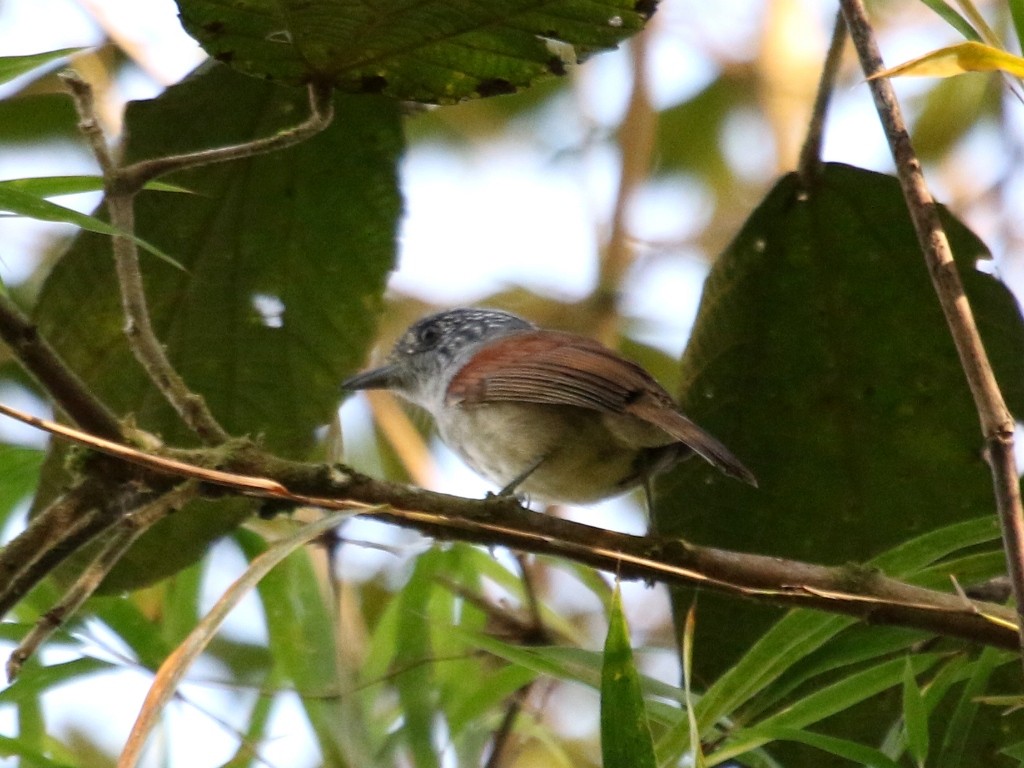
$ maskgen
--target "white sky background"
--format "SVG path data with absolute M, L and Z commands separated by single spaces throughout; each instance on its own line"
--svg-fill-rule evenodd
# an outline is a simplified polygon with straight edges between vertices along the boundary
M 561 297 L 582 298 L 592 290 L 596 277 L 597 223 L 607 222 L 616 190 L 617 158 L 604 144 L 567 159 L 555 159 L 559 149 L 578 145 L 583 126 L 556 105 L 530 128 L 460 154 L 437 144 L 413 147 L 404 162 L 402 178 L 407 210 L 400 243 L 400 267 L 391 280 L 392 288 L 441 304 L 462 304 L 514 284 Z M 101 43 L 104 36 L 81 6 L 96 7 L 148 53 L 155 71 L 128 76 L 121 85 L 128 98 L 149 98 L 191 70 L 203 54 L 179 27 L 172 0 L 5 0 L 0 3 L 0 55 L 6 56 Z M 653 43 L 653 98 L 660 107 L 682 101 L 716 76 L 715 62 L 692 43 L 698 39 L 709 49 L 756 51 L 762 10 L 759 0 L 664 0 L 659 21 L 674 30 L 692 25 L 692 35 L 658 37 Z M 642 330 L 641 339 L 679 355 L 689 333 L 707 266 L 701 255 L 679 249 L 638 261 L 625 283 L 623 307 Z M 53 725 L 67 724 L 87 730 L 112 752 L 119 752 L 148 684 L 148 675 L 128 671 L 57 690 L 45 699 Z M 629 216 L 633 236 L 654 242 L 681 241 L 705 224 L 700 185 L 682 177 L 652 184 L 638 195 Z M 841 87 L 834 98 L 824 157 L 882 171 L 891 167 L 865 84 Z M 200 767 L 225 761 L 236 748 L 235 738 L 187 705 L 175 704 L 170 710 L 167 733 L 174 736 L 175 765 Z M 624 106 L 629 82 L 627 56 L 621 52 L 594 57 L 583 74 L 583 106 L 598 125 L 616 126 Z M 727 154 L 742 177 L 770 184 L 775 174 L 775 153 L 759 114 L 734 119 L 725 136 Z M 279 708 L 268 732 L 274 736 L 260 751 L 272 766 L 316 765 L 313 741 L 296 701 Z M 32 256 L 54 225 L 0 218 L 0 278 L 15 284 L 32 270 Z M 29 154 L 0 155 L 0 178 L 96 172 L 90 158 L 78 151 L 59 147 Z M 956 40 L 954 31 L 936 22 L 934 38 L 908 35 L 882 42 L 890 65 Z M 964 143 L 957 157 L 981 179 L 994 179 L 1002 167 L 996 143 L 982 135 Z M 489 487 L 444 452 L 439 489 L 479 496 Z M 804 0 L 812 36 L 805 38 L 819 60 L 831 29 L 834 7 L 814 0 Z M 578 513 L 591 521 L 635 530 L 644 524 L 619 501 Z M 207 590 L 211 601 L 245 565 L 228 543 L 219 545 L 227 564 L 213 575 Z M 258 639 L 263 628 L 254 601 L 233 614 L 228 630 L 237 636 Z M 659 596 L 638 585 L 624 585 L 633 623 L 639 627 Z M 239 709 L 232 698 L 217 689 L 190 687 L 185 694 L 220 713 Z M 365 429 L 366 409 L 357 401 L 344 409 L 346 429 Z M 373 571 L 390 557 L 367 549 L 350 567 Z M 0 707 L 0 735 L 15 732 L 11 709 Z M 94 195 L 59 201 L 88 211 L 98 200 Z M 925 83 L 899 82 L 900 95 L 919 93 Z M 984 240 L 996 222 L 974 222 Z M 49 663 L 66 657 L 57 649 L 44 656 Z M 0 422 L 0 438 L 7 438 L 9 426 Z M 196 674 L 216 677 L 216 671 L 199 669 Z M 380 535 L 367 525 L 365 538 Z M 38 440 L 21 431 L 19 439 Z

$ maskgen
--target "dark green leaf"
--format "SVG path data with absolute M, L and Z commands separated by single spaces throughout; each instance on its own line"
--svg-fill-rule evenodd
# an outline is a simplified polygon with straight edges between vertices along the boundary
M 566 65 L 551 41 L 571 45 L 570 60 L 582 59 L 597 51 L 614 48 L 620 41 L 643 28 L 646 4 L 627 0 L 478 0 L 472 3 L 452 3 L 445 0 L 379 0 L 372 4 L 345 0 L 178 0 L 183 24 L 213 57 L 249 74 L 293 84 L 325 79 L 344 92 L 384 94 L 398 99 L 434 103 L 445 103 L 514 92 L 543 78 L 564 73 Z
M 609 627 L 605 642 L 601 680 L 601 743 L 604 766 L 631 766 L 635 768 L 655 768 L 657 763 L 639 679 L 634 661 L 629 634 L 622 608 L 620 591 L 617 587 L 613 596 L 609 618 Z
M 858 766 L 865 768 L 899 768 L 899 764 L 876 749 L 847 740 L 816 733 L 806 730 L 780 728 L 772 731 L 772 739 L 778 741 L 791 741 L 808 745 L 827 753 L 843 758 Z
M 752 749 L 762 746 L 772 740 L 777 729 L 804 729 L 900 683 L 902 679 L 905 659 L 895 659 L 872 666 L 829 685 L 817 688 L 809 694 L 776 714 L 749 728 L 737 730 L 715 754 L 714 759 L 719 761 L 741 755 Z M 939 654 L 928 654 L 923 653 L 910 658 L 909 662 L 916 674 L 933 665 L 941 658 Z
M 972 671 L 951 716 L 947 720 L 943 729 L 942 743 L 935 761 L 936 768 L 957 768 L 971 763 L 964 763 L 965 749 L 980 705 L 977 699 L 987 688 L 992 675 L 1000 664 L 1005 663 L 1010 654 L 991 648 L 985 648 L 974 663 Z
M 908 656 L 904 667 L 903 688 L 903 717 L 907 735 L 907 742 L 911 756 L 918 766 L 924 766 L 927 760 L 929 748 L 928 715 L 922 692 L 917 683 L 914 670 Z
M 85 49 L 81 48 L 65 48 L 46 52 L 27 55 L 0 57 L 0 83 L 5 83 L 36 68 L 64 59 Z
M 977 415 L 895 178 L 836 164 L 828 164 L 815 188 L 804 191 L 794 174 L 776 185 L 714 266 L 706 282 L 697 321 L 683 360 L 682 409 L 718 437 L 759 477 L 759 490 L 728 480 L 703 462 L 687 462 L 661 480 L 655 509 L 659 531 L 715 546 L 832 564 L 867 561 L 883 549 L 927 531 L 990 512 L 994 500 Z M 975 261 L 986 256 L 985 246 L 958 221 L 943 215 L 964 285 L 1010 410 L 1024 413 L 1024 325 L 1012 294 L 992 276 L 976 271 Z M 737 621 L 735 602 L 704 601 L 696 646 L 715 645 L 715 653 L 701 656 L 715 674 L 762 630 L 772 614 L 762 609 L 744 609 L 745 620 Z M 684 611 L 690 596 L 681 594 L 677 610 Z

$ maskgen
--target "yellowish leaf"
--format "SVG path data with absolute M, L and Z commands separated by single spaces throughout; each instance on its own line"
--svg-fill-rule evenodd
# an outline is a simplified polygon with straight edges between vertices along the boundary
M 980 72 L 1001 71 L 1017 77 L 1024 77 L 1024 58 L 1010 54 L 1000 49 L 983 43 L 970 41 L 938 49 L 927 54 L 891 68 L 876 73 L 869 78 L 908 76 L 937 77 L 950 77 L 970 72 Z

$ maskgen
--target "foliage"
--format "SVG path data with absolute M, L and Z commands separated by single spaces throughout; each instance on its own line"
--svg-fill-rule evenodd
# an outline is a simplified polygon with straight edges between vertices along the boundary
M 350 520 L 258 519 L 252 500 L 203 498 L 149 530 L 47 648 L 67 654 L 31 659 L 0 697 L 0 754 L 26 766 L 108 766 L 121 745 L 55 724 L 51 697 L 141 673 L 153 686 L 136 731 L 118 722 L 117 739 L 169 766 L 189 760 L 180 743 L 150 734 L 168 712 L 207 722 L 230 714 L 231 754 L 206 755 L 208 764 L 451 765 L 959 766 L 1017 764 L 1024 739 L 1024 714 L 999 707 L 1020 690 L 1017 654 L 839 616 L 680 590 L 672 598 L 679 630 L 645 587 L 623 587 L 572 561 L 509 556 L 465 543 L 432 543 Z M 333 84 L 336 119 L 321 135 L 284 151 L 180 172 L 139 192 L 133 212 L 153 327 L 175 367 L 230 432 L 290 460 L 333 459 L 338 382 L 361 365 L 376 338 L 391 338 L 423 305 L 407 295 L 385 295 L 401 214 L 400 163 L 407 146 L 443 145 L 467 152 L 512 132 L 546 137 L 546 119 L 586 77 L 576 63 L 625 42 L 641 62 L 656 28 L 637 38 L 654 5 L 615 0 L 451 3 L 178 0 L 182 22 L 214 59 L 155 98 L 127 106 L 123 150 L 126 162 L 251 141 L 294 126 L 307 114 L 306 82 Z M 851 566 L 851 581 L 879 572 L 934 589 L 985 582 L 1005 572 L 976 415 L 894 178 L 860 168 L 828 163 L 812 183 L 798 173 L 754 178 L 736 168 L 720 136 L 763 95 L 751 67 L 721 67 L 710 83 L 670 105 L 647 101 L 642 69 L 621 125 L 589 125 L 568 155 L 599 141 L 621 152 L 621 208 L 637 190 L 685 178 L 708 194 L 706 222 L 684 245 L 715 257 L 678 383 L 683 409 L 726 441 L 760 477 L 759 491 L 717 477 L 701 462 L 688 462 L 660 481 L 653 517 L 658 531 L 725 548 Z M 125 422 L 182 449 L 198 443 L 135 360 L 127 342 L 106 210 L 82 214 L 48 198 L 103 188 L 103 176 L 70 174 L 0 181 L 0 208 L 18 215 L 82 228 L 37 254 L 37 271 L 8 289 L 68 365 Z M 611 216 L 592 295 L 573 304 L 519 288 L 488 298 L 548 324 L 615 337 L 662 380 L 679 377 L 674 360 L 635 339 L 636 325 L 615 302 L 641 252 L 622 217 Z M 967 294 L 1011 408 L 1024 409 L 1024 322 L 1009 290 L 976 267 L 989 248 L 948 210 L 944 217 Z M 77 139 L 67 102 L 52 95 L 54 62 L 96 63 L 88 50 L 65 49 L 0 59 L 0 76 L 21 85 L 0 104 L 0 143 Z M 36 517 L 89 469 L 88 459 L 55 443 L 42 450 L 0 444 L 0 519 L 13 537 L 29 498 Z M 923 96 L 918 125 L 926 157 L 947 158 L 968 125 L 1002 116 L 988 84 L 949 100 L 949 80 Z M 358 469 L 414 478 L 426 435 L 382 405 L 376 441 L 348 434 L 347 457 Z M 922 57 L 961 70 L 1013 64 L 979 14 L 932 1 L 929 6 L 970 41 Z M 18 643 L 88 558 L 85 550 L 22 601 L 0 626 L 4 643 Z M 48 385 L 21 372 L 16 348 L 0 359 L 1 389 L 49 400 Z M 348 576 L 375 538 L 389 564 Z M 248 596 L 251 625 L 239 628 L 228 614 Z M 399 100 L 449 105 L 427 113 L 404 109 Z M 595 713 L 592 727 L 573 729 L 584 711 Z M 1020 20 L 1020 3 L 1012 3 L 1005 25 Z M 273 751 L 286 726 L 298 734 Z

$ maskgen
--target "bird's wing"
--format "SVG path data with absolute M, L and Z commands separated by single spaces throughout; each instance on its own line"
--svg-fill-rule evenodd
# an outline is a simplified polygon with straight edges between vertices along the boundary
M 456 373 L 449 385 L 447 397 L 449 403 L 470 406 L 491 402 L 521 402 L 575 406 L 610 414 L 629 414 L 658 428 L 688 446 L 722 471 L 755 485 L 753 474 L 719 441 L 680 413 L 670 395 L 641 367 L 591 339 L 573 334 L 548 331 L 528 331 L 514 334 L 490 343 L 474 355 L 471 362 Z

